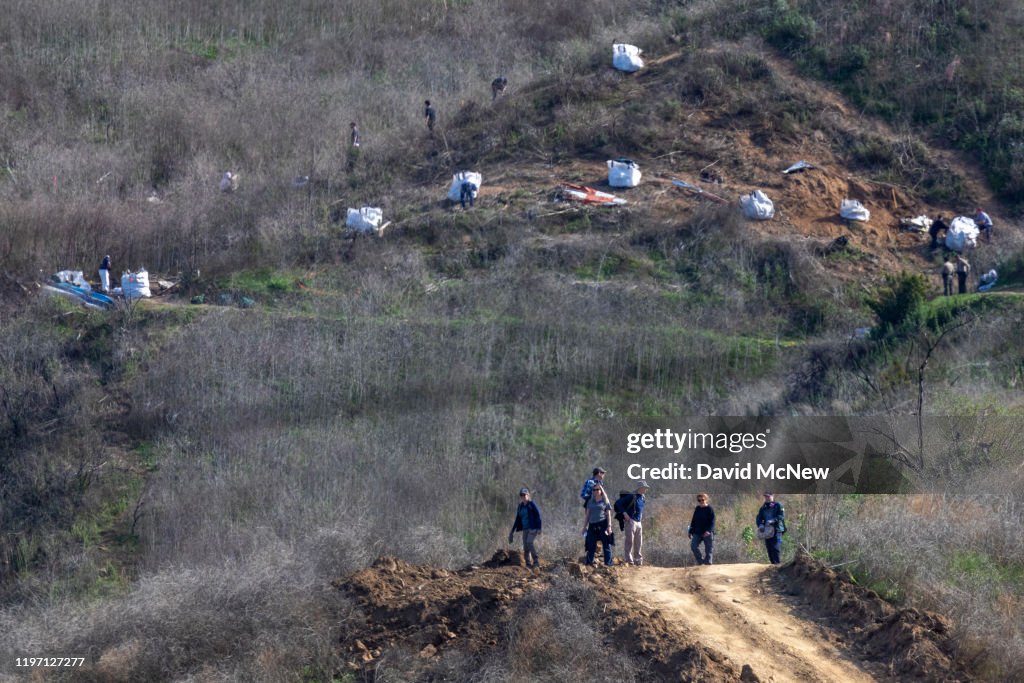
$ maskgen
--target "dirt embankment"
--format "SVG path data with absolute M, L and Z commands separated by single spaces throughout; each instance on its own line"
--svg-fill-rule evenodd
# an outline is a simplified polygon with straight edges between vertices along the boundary
M 532 572 L 521 566 L 518 554 L 500 551 L 487 563 L 454 571 L 411 565 L 395 558 L 381 558 L 371 567 L 336 582 L 336 586 L 357 600 L 366 619 L 363 627 L 344 636 L 340 645 L 351 670 L 371 671 L 397 651 L 416 652 L 425 681 L 443 656 L 454 650 L 480 657 L 505 646 L 509 623 L 520 600 L 531 591 L 547 591 L 560 581 L 579 581 L 601 593 L 608 641 L 643 662 L 652 680 L 746 681 L 825 681 L 920 680 L 965 681 L 971 678 L 957 661 L 949 621 L 941 616 L 912 609 L 902 611 L 806 556 L 780 569 L 754 563 L 682 568 L 620 566 L 592 571 L 566 559 Z

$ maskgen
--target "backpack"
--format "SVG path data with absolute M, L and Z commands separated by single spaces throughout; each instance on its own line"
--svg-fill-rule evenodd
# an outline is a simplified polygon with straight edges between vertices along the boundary
M 624 530 L 625 518 L 625 514 L 626 510 L 632 507 L 635 501 L 635 495 L 628 491 L 620 491 L 619 497 L 616 501 L 613 507 L 615 512 L 614 518 L 618 521 L 619 525 L 620 531 Z

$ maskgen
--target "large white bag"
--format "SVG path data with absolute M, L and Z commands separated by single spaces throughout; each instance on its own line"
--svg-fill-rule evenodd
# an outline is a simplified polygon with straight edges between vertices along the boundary
M 845 199 L 841 201 L 840 216 L 847 220 L 867 222 L 870 218 L 870 212 L 860 201 L 853 199 Z
M 641 177 L 641 173 L 637 164 L 633 160 L 619 158 L 615 160 L 607 160 L 608 172 L 608 184 L 613 187 L 628 188 L 635 187 L 639 184 Z
M 121 282 L 122 295 L 127 299 L 149 298 L 151 295 L 148 273 L 143 267 L 139 271 L 133 272 L 130 271 L 122 273 Z
M 366 233 L 375 231 L 380 227 L 383 217 L 382 209 L 374 207 L 363 207 L 359 209 L 348 208 L 347 213 L 346 225 L 352 228 L 357 232 Z
M 741 197 L 740 202 L 743 212 L 747 218 L 758 220 L 766 220 L 771 219 L 774 215 L 774 207 L 773 203 L 767 195 L 760 190 L 756 190 L 752 193 Z
M 454 202 L 459 202 L 461 198 L 461 189 L 463 182 L 471 182 L 475 187 L 472 193 L 473 199 L 476 199 L 478 191 L 482 184 L 482 174 L 468 171 L 461 171 L 453 176 L 452 184 L 447 195 L 448 199 Z
M 979 234 L 979 228 L 972 218 L 962 216 L 958 216 L 952 220 L 949 228 L 946 233 L 945 240 L 946 247 L 957 252 L 962 252 L 967 248 L 975 248 L 977 245 L 977 238 Z
M 627 44 L 613 44 L 613 67 L 624 72 L 635 72 L 643 68 L 644 63 L 640 56 L 642 50 L 635 46 Z

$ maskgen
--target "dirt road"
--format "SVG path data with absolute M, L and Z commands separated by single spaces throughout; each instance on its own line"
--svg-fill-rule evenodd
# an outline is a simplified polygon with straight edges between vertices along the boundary
M 779 594 L 774 567 L 758 564 L 726 564 L 686 568 L 641 567 L 620 575 L 620 586 L 635 594 L 638 601 L 652 610 L 657 610 L 670 625 L 679 626 L 681 631 L 699 635 L 701 644 L 729 658 L 738 670 L 747 664 L 759 681 L 794 681 L 853 682 L 877 680 L 871 664 L 856 662 L 834 644 L 835 637 L 805 615 L 798 614 L 796 604 Z

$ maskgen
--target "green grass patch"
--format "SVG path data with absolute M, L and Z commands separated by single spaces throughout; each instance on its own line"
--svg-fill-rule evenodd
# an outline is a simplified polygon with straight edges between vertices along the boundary
M 224 281 L 222 288 L 232 290 L 236 292 L 254 295 L 272 296 L 292 293 L 297 291 L 295 277 L 265 268 L 253 270 L 241 271 L 232 275 Z

